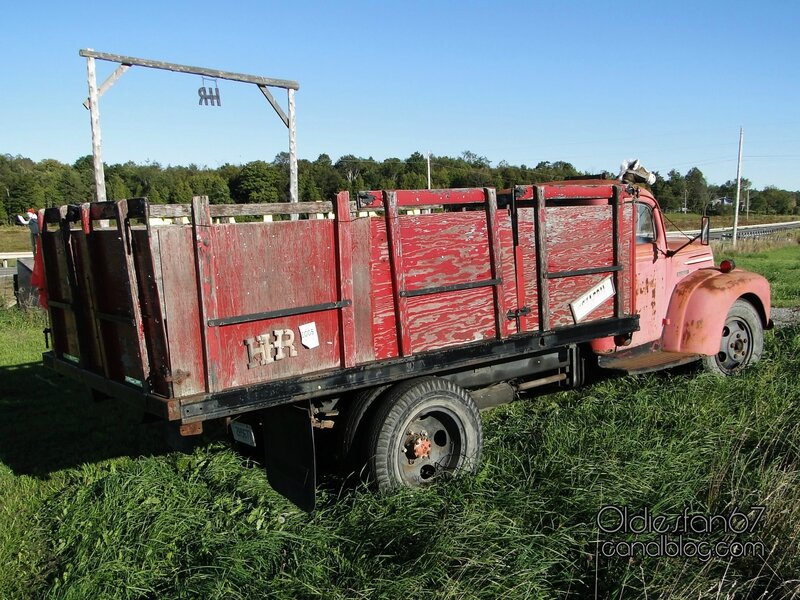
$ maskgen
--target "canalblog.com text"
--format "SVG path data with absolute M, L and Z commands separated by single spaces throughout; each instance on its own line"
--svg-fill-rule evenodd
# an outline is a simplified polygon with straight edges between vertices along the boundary
M 648 509 L 635 510 L 624 506 L 609 505 L 601 508 L 596 517 L 596 522 L 599 532 L 597 551 L 602 557 L 673 557 L 696 558 L 704 562 L 713 558 L 766 557 L 764 542 L 752 536 L 757 532 L 765 510 L 764 506 L 752 506 L 747 511 L 736 508 L 725 513 L 707 514 L 692 512 L 687 508 L 677 514 L 654 514 Z

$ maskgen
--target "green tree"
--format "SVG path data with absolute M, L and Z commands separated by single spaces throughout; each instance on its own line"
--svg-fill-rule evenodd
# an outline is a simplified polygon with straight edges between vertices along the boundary
M 65 204 L 80 204 L 93 199 L 79 172 L 74 169 L 65 169 L 62 173 L 58 185 L 58 189 Z
M 201 172 L 191 177 L 189 183 L 194 195 L 207 195 L 211 204 L 224 204 L 232 202 L 229 186 L 224 178 L 212 172 Z
M 106 178 L 106 194 L 108 199 L 111 200 L 127 199 L 133 196 L 121 176 L 117 174 L 112 174 L 111 176 Z
M 684 201 L 684 196 L 686 192 L 686 181 L 684 176 L 674 169 L 669 171 L 666 179 L 657 174 L 656 182 L 652 185 L 652 190 L 662 208 L 668 211 L 677 211 L 682 209 Z
M 756 196 L 758 211 L 767 214 L 791 214 L 797 206 L 797 194 L 788 191 L 779 189 L 774 186 L 767 186 Z M 755 203 L 750 203 L 755 206 Z
M 238 202 L 249 203 L 258 203 L 277 202 L 279 198 L 278 183 L 280 178 L 276 169 L 263 161 L 254 161 L 245 165 L 236 179 L 232 190 L 233 196 Z
M 685 177 L 686 183 L 687 204 L 690 212 L 703 212 L 710 199 L 708 193 L 708 185 L 704 175 L 698 168 L 694 167 L 688 171 Z
M 170 203 L 177 204 L 186 204 L 191 203 L 193 194 L 191 188 L 186 180 L 181 179 L 177 181 L 175 186 L 171 189 L 169 199 Z

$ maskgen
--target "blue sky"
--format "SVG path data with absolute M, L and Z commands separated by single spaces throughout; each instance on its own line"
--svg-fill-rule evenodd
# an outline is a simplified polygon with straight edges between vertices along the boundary
M 616 170 L 622 159 L 638 157 L 646 167 L 663 172 L 700 167 L 711 184 L 735 178 L 739 126 L 745 130 L 743 175 L 759 188 L 769 185 L 800 191 L 800 40 L 800 3 L 787 1 L 607 2 L 302 2 L 144 2 L 33 2 L 4 4 L 0 72 L 0 152 L 70 162 L 91 152 L 89 114 L 80 104 L 87 95 L 86 61 L 78 56 L 79 48 L 294 80 L 300 83 L 297 99 L 298 156 L 313 160 L 320 154 L 404 158 L 415 151 L 454 156 L 468 149 L 496 163 L 528 164 L 564 159 L 587 171 Z M 198 76 L 132 68 L 100 100 L 105 162 L 217 165 L 272 158 L 288 148 L 286 129 L 254 86 L 220 80 L 222 108 L 197 105 Z M 102 81 L 117 65 L 98 61 L 98 76 Z

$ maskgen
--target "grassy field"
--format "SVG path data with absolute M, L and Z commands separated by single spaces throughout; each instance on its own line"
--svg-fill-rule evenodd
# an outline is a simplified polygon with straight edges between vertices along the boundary
M 31 251 L 30 233 L 27 227 L 0 225 L 0 252 L 27 252 Z
M 773 307 L 800 307 L 800 231 L 791 231 L 775 234 L 766 239 L 740 240 L 735 251 L 730 242 L 712 244 L 717 265 L 723 258 L 732 258 L 738 267 L 763 274 L 771 284 Z
M 321 507 L 313 516 L 302 513 L 270 489 L 263 474 L 221 442 L 187 454 L 171 452 L 136 410 L 111 400 L 98 403 L 88 400 L 80 387 L 40 367 L 44 321 L 38 314 L 0 309 L 0 555 L 0 598 L 401 598 L 423 596 L 442 598 L 730 598 L 785 598 L 800 595 L 800 389 L 800 327 L 767 332 L 765 358 L 747 373 L 724 380 L 690 369 L 673 373 L 602 380 L 580 391 L 561 392 L 495 409 L 483 416 L 487 444 L 478 476 L 461 478 L 424 490 L 377 496 L 365 489 L 342 492 L 331 482 L 321 493 Z M 628 543 L 655 541 L 656 534 L 602 533 L 596 519 L 602 506 L 630 507 L 631 515 L 729 515 L 738 510 L 754 520 L 761 505 L 765 513 L 752 533 L 736 534 L 721 529 L 686 536 L 689 541 L 708 544 L 746 542 L 763 544 L 763 557 L 603 556 L 603 544 L 612 541 L 620 554 Z M 798 244 L 736 256 L 741 263 L 763 267 L 776 282 L 797 278 Z M 782 302 L 799 304 L 797 290 L 787 286 L 775 290 Z
M 694 230 L 699 229 L 701 217 L 699 214 L 665 213 L 665 223 L 667 231 L 673 231 L 677 229 L 686 230 Z M 752 214 L 748 216 L 740 215 L 738 226 L 777 223 L 795 221 L 800 221 L 800 215 L 764 215 Z M 711 216 L 711 228 L 733 227 L 733 214 L 729 215 L 717 215 Z

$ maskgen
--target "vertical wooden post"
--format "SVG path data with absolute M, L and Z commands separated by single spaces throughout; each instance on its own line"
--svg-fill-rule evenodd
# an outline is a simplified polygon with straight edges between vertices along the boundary
M 546 230 L 546 211 L 543 187 L 535 186 L 535 195 L 536 207 L 534 213 L 534 231 L 536 251 L 537 273 L 537 291 L 539 314 L 539 331 L 548 331 L 550 327 L 550 308 L 549 299 L 548 258 Z
M 138 344 L 138 349 L 142 371 L 141 376 L 142 387 L 145 392 L 151 391 L 150 371 L 151 367 L 144 331 L 142 317 L 138 280 L 133 257 L 134 250 L 132 237 L 129 228 L 127 199 L 115 202 L 114 207 L 117 230 L 123 245 L 123 253 L 125 261 L 126 275 L 126 285 L 130 307 L 130 313 Z
M 519 215 L 517 205 L 517 197 L 522 193 L 524 188 L 520 186 L 515 186 L 512 192 L 510 212 L 512 231 L 512 246 L 514 254 L 515 283 L 516 291 L 516 311 L 517 315 L 515 321 L 518 334 L 528 330 L 528 317 L 524 315 L 520 314 L 520 310 L 527 305 L 526 288 L 524 266 L 527 259 L 519 242 Z
M 296 147 L 296 122 L 295 99 L 295 90 L 291 88 L 287 90 L 288 96 L 288 119 L 289 141 L 290 192 L 290 202 L 299 202 L 298 181 L 297 148 Z M 294 213 L 291 220 L 297 220 L 298 216 Z
M 192 217 L 193 237 L 195 253 L 195 266 L 197 274 L 200 323 L 200 329 L 203 346 L 203 353 L 206 389 L 210 392 L 218 391 L 218 380 L 216 376 L 217 367 L 220 357 L 220 344 L 218 334 L 218 328 L 209 327 L 208 323 L 209 315 L 216 317 L 217 313 L 216 290 L 214 278 L 214 259 L 211 241 L 211 230 L 212 222 L 210 214 L 208 196 L 194 196 L 192 200 Z
M 619 186 L 614 185 L 612 189 L 612 196 L 611 200 L 612 208 L 612 232 L 613 264 L 616 268 L 621 265 L 620 260 L 620 236 L 621 210 L 622 206 L 619 200 Z M 616 269 L 613 273 L 614 293 L 614 314 L 615 318 L 622 318 L 622 290 L 620 284 L 621 282 L 620 271 Z M 632 283 L 631 287 L 633 290 L 636 286 Z
M 111 379 L 112 377 L 104 335 L 102 322 L 98 316 L 99 308 L 97 283 L 91 259 L 91 244 L 93 229 L 93 223 L 90 203 L 83 203 L 80 208 L 80 219 L 84 236 L 80 241 L 84 251 L 81 253 L 81 265 L 84 275 L 86 294 L 86 313 L 94 338 L 97 364 L 92 366 L 96 368 L 99 364 L 106 378 Z
M 101 137 L 99 107 L 99 98 L 96 79 L 95 59 L 91 56 L 87 58 L 87 74 L 89 90 L 89 103 L 91 126 L 93 158 L 94 174 L 96 190 L 96 197 L 97 201 L 102 202 L 106 201 L 106 191 L 104 175 L 104 169 L 101 151 L 102 144 Z
M 384 191 L 383 195 L 384 209 L 387 233 L 387 240 L 393 289 L 396 325 L 398 340 L 398 348 L 400 356 L 407 356 L 412 353 L 408 320 L 408 314 L 407 299 L 405 293 L 405 271 L 403 263 L 403 252 L 400 231 L 397 196 L 397 191 Z
M 491 271 L 491 278 L 501 281 L 492 286 L 494 304 L 496 335 L 498 339 L 502 339 L 504 332 L 504 327 L 506 320 L 503 285 L 502 280 L 502 261 L 501 246 L 499 236 L 499 228 L 496 216 L 497 211 L 496 190 L 492 188 L 485 188 L 484 192 L 486 199 L 487 235 L 489 247 L 489 255 Z
M 353 298 L 353 266 L 352 243 L 352 223 L 350 211 L 349 192 L 344 191 L 337 194 L 335 209 L 335 218 L 337 249 L 337 260 L 339 295 L 339 302 L 351 301 L 348 305 L 340 308 L 339 328 L 340 338 L 340 349 L 342 366 L 346 368 L 355 365 L 355 334 Z

